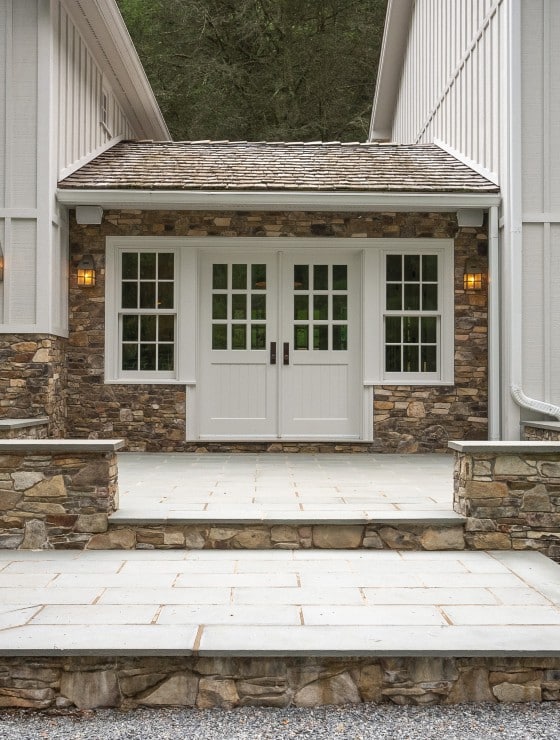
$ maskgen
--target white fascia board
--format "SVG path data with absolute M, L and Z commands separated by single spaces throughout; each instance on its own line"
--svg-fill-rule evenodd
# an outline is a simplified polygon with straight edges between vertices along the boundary
M 65 8 L 80 31 L 116 95 L 132 125 L 137 131 L 139 138 L 169 141 L 171 137 L 152 89 L 122 17 L 114 0 L 62 0 Z
M 387 10 L 373 105 L 370 129 L 368 141 L 385 140 L 391 139 L 394 115 L 409 33 L 414 4 L 413 0 L 389 0 Z
M 300 192 L 268 191 L 264 192 L 246 191 L 178 191 L 57 189 L 57 198 L 60 204 L 70 207 L 82 205 L 94 205 L 109 209 L 119 209 L 136 208 L 146 210 L 256 210 L 279 211 L 287 210 L 342 211 L 419 211 L 446 212 L 468 208 L 484 209 L 499 205 L 502 199 L 499 193 L 456 193 L 350 192 L 316 192 L 304 191 Z

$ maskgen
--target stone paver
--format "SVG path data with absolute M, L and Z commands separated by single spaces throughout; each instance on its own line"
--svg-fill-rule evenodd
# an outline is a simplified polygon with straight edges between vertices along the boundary
M 367 655 L 386 654 L 433 655 L 560 655 L 559 565 L 534 552 L 261 551 L 85 551 L 63 552 L 0 551 L 0 655 L 106 654 L 165 654 L 306 655 Z M 19 577 L 24 579 L 19 589 L 13 581 Z

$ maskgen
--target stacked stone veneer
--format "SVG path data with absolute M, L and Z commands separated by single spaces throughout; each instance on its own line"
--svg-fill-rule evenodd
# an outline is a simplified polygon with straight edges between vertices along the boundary
M 467 517 L 465 538 L 467 547 L 474 549 L 494 549 L 537 550 L 554 559 L 560 560 L 560 443 L 546 442 L 522 443 L 472 443 L 451 442 L 449 446 L 455 450 L 454 493 L 454 510 Z
M 456 704 L 463 702 L 495 702 L 556 701 L 560 699 L 560 658 L 469 658 L 407 657 L 355 658 L 270 658 L 146 657 L 76 657 L 0 658 L 0 707 L 79 709 L 106 707 L 133 709 L 140 706 L 150 707 L 173 706 L 207 708 L 213 707 L 232 708 L 237 706 L 308 707 L 327 704 L 355 704 L 363 701 L 404 705 Z
M 374 432 L 374 450 L 391 452 L 444 451 L 450 438 L 485 439 L 487 434 L 487 293 L 466 293 L 463 289 L 463 276 L 466 260 L 484 253 L 487 241 L 486 228 L 458 228 L 456 214 L 428 213 L 203 212 L 122 210 L 105 212 L 102 225 L 77 225 L 72 216 L 70 237 L 72 262 L 69 311 L 70 331 L 67 348 L 67 435 L 74 437 L 124 437 L 130 451 L 179 451 L 198 449 L 185 444 L 187 410 L 185 388 L 179 385 L 103 384 L 104 351 L 105 239 L 110 236 L 160 237 L 167 236 L 203 237 L 208 236 L 241 237 L 246 245 L 250 237 L 298 237 L 327 239 L 331 237 L 364 238 L 455 238 L 455 385 L 447 387 L 375 387 Z M 84 254 L 93 254 L 98 272 L 96 287 L 87 290 L 79 289 L 75 283 L 75 267 Z M 293 444 L 289 447 L 295 451 L 300 448 Z
M 522 423 L 522 439 L 529 441 L 555 441 L 560 442 L 560 421 L 554 422 L 526 422 Z
M 23 441 L 0 441 L 0 548 L 21 549 L 54 549 L 84 548 L 96 533 L 107 531 L 109 515 L 118 507 L 117 467 L 116 450 L 122 445 L 122 441 L 108 440 L 102 443 L 83 440 L 75 442 L 59 441 L 27 440 Z

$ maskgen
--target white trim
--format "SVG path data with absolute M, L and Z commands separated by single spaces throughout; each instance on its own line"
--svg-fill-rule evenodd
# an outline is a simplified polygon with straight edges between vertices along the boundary
M 435 137 L 433 143 L 452 156 L 493 183 L 499 186 L 499 175 L 486 168 L 463 154 L 458 150 Z
M 62 169 L 58 175 L 58 179 L 62 180 L 72 174 L 83 166 L 91 161 L 124 139 L 123 134 L 118 136 L 114 137 L 98 147 L 94 150 L 75 162 L 71 165 Z
M 522 222 L 524 223 L 555 224 L 560 223 L 560 211 L 556 212 L 531 212 L 523 213 L 522 218 Z
M 159 191 L 147 190 L 73 189 L 59 188 L 56 193 L 58 201 L 62 204 L 71 207 L 79 205 L 97 205 L 110 209 L 127 208 L 189 210 L 215 209 L 220 210 L 300 210 L 393 211 L 415 211 L 450 212 L 462 208 L 486 209 L 501 204 L 500 193 L 426 193 L 330 191 L 326 192 L 302 191 L 189 191 L 173 190 Z

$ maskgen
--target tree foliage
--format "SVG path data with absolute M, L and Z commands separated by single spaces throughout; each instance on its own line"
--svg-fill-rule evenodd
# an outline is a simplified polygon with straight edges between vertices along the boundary
M 386 0 L 118 0 L 119 6 L 141 58 L 173 137 L 177 140 L 214 139 L 247 140 L 364 140 L 367 134 L 386 4 Z

